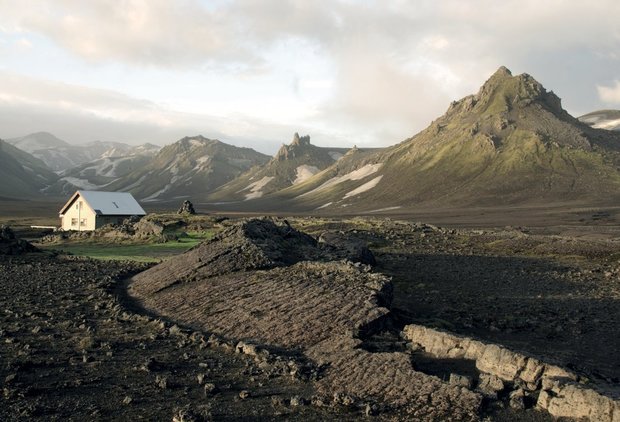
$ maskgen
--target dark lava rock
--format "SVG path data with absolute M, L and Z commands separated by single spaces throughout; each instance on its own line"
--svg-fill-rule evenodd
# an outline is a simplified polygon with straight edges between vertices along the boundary
M 25 240 L 16 238 L 16 237 L 12 229 L 8 226 L 2 225 L 0 228 L 0 255 L 18 255 L 30 252 L 38 252 L 39 250 L 31 244 Z
M 352 236 L 346 234 L 342 232 L 323 232 L 319 238 L 319 243 L 324 246 L 326 246 L 343 259 L 351 261 L 374 266 L 376 262 L 375 258 L 365 242 Z
M 329 254 L 317 246 L 317 242 L 314 238 L 291 227 L 286 220 L 274 218 L 247 219 L 226 229 L 209 241 L 204 243 L 175 259 L 166 261 L 139 276 L 151 278 L 153 282 L 149 284 L 149 290 L 155 292 L 180 282 L 190 282 L 197 279 L 238 272 L 287 266 L 306 260 L 329 261 Z
M 191 201 L 187 200 L 185 200 L 177 212 L 179 214 L 185 214 L 194 215 L 197 213 L 196 212 L 193 205 Z

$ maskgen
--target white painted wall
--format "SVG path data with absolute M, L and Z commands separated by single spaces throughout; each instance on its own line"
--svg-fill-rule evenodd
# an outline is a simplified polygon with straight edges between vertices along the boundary
M 70 230 L 81 231 L 94 230 L 96 227 L 96 213 L 88 205 L 85 201 L 78 197 L 62 217 L 61 226 L 63 230 Z

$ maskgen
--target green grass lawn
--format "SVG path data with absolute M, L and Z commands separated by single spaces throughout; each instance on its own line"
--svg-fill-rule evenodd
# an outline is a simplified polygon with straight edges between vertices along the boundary
M 176 241 L 171 241 L 164 243 L 107 243 L 92 240 L 76 242 L 77 241 L 59 243 L 51 245 L 41 245 L 40 247 L 47 250 L 53 250 L 67 252 L 73 255 L 80 256 L 84 256 L 96 259 L 107 260 L 130 260 L 142 262 L 159 262 L 184 252 L 205 240 L 210 239 L 215 234 L 212 232 L 192 232 Z

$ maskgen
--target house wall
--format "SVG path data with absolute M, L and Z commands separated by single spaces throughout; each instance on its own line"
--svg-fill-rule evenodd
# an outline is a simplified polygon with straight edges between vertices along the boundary
M 94 230 L 96 227 L 96 213 L 88 205 L 85 201 L 78 197 L 62 217 L 61 226 L 63 230 L 70 230 L 81 231 Z M 78 209 L 80 201 L 82 204 L 81 209 Z

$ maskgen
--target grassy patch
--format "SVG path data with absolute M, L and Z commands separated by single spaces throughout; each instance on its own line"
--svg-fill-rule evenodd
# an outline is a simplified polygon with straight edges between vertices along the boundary
M 182 253 L 204 241 L 213 237 L 214 232 L 208 231 L 206 232 L 191 232 L 175 241 L 171 241 L 163 243 L 121 243 L 101 242 L 99 238 L 95 241 L 90 240 L 77 242 L 77 241 L 60 243 L 48 246 L 42 246 L 46 249 L 67 252 L 73 255 L 82 256 L 103 260 L 129 260 L 143 262 L 159 262 Z

